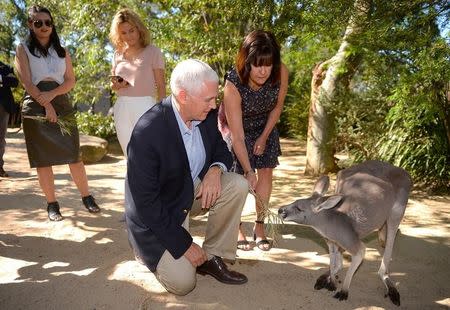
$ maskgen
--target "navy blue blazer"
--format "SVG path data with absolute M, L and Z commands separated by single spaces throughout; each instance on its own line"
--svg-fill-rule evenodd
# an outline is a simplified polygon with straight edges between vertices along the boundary
M 19 106 L 16 107 L 11 89 L 11 87 L 18 87 L 18 79 L 14 76 L 14 72 L 12 68 L 5 64 L 0 61 L 0 74 L 2 77 L 2 81 L 0 84 L 0 104 L 4 106 L 5 110 L 9 113 L 15 112 Z
M 175 259 L 180 258 L 190 246 L 193 240 L 189 232 L 184 229 L 182 225 L 194 201 L 194 187 L 187 155 L 171 101 L 170 96 L 149 110 L 139 119 L 133 131 L 128 147 L 127 173 L 125 190 L 126 212 L 126 218 L 130 243 L 139 254 L 150 270 L 155 271 L 158 263 L 165 250 L 169 251 Z M 213 109 L 199 126 L 205 149 L 206 157 L 205 163 L 199 177 L 202 179 L 213 162 L 222 162 L 230 170 L 232 163 L 232 157 L 218 129 L 217 122 L 217 111 Z

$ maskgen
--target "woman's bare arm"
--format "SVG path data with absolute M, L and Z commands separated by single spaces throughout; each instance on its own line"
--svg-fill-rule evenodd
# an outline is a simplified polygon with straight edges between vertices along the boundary
M 157 102 L 161 101 L 165 96 L 166 98 L 166 92 L 165 77 L 165 73 L 164 69 L 153 69 L 153 72 L 155 80 L 157 91 Z

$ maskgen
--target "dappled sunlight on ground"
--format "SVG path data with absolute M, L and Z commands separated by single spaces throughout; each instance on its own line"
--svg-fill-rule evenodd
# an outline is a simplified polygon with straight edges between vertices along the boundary
M 448 309 L 450 306 L 450 298 L 444 298 L 446 299 L 438 300 L 437 299 L 436 303 L 443 306 L 443 309 Z
M 98 227 L 98 226 L 86 223 L 83 219 L 83 215 L 78 215 L 77 212 L 71 212 L 67 211 L 63 213 L 66 218 L 64 221 L 58 222 L 52 222 L 47 219 L 47 215 L 42 210 L 38 210 L 29 212 L 24 211 L 18 212 L 14 212 L 11 210 L 3 211 L 2 220 L 5 224 L 4 229 L 7 229 L 10 233 L 14 233 L 18 236 L 29 236 L 44 237 L 59 240 L 69 240 L 77 242 L 82 242 L 89 238 L 95 236 L 98 232 L 102 232 L 109 229 L 105 227 Z M 95 215 L 84 215 L 94 219 Z M 68 221 L 73 223 L 71 225 L 67 225 Z
M 450 246 L 450 199 L 444 199 L 444 203 L 440 205 L 439 209 L 432 207 L 437 203 L 433 200 L 425 199 L 415 199 L 413 195 L 409 202 L 405 214 L 405 216 L 400 226 L 400 229 L 403 234 L 423 238 L 430 242 L 438 242 L 435 238 L 437 237 L 442 240 L 448 246 Z
M 117 264 L 114 268 L 112 273 L 108 276 L 107 280 L 115 280 L 126 281 L 132 284 L 143 286 L 148 292 L 155 293 L 164 293 L 166 292 L 163 286 L 157 281 L 155 276 L 151 273 L 147 267 L 141 264 L 134 260 L 129 261 L 124 261 Z
M 31 262 L 23 260 L 9 258 L 0 256 L 0 284 L 13 283 L 18 283 L 26 281 L 26 279 L 19 279 L 20 277 L 18 271 L 22 268 L 29 266 L 36 265 L 38 262 Z
M 80 276 L 87 276 L 94 272 L 97 268 L 89 268 L 87 269 L 75 271 L 67 271 L 55 272 L 49 273 L 54 276 L 59 276 L 69 274 Z

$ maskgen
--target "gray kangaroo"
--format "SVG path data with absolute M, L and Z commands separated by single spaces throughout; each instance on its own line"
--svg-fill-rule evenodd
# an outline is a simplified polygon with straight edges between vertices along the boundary
M 387 289 L 387 294 L 393 303 L 398 306 L 400 305 L 400 296 L 389 276 L 389 267 L 396 233 L 404 214 L 412 184 L 409 174 L 404 170 L 385 162 L 377 161 L 367 161 L 338 172 L 334 196 L 324 196 L 329 186 L 329 176 L 323 176 L 316 182 L 312 196 L 298 200 L 291 204 L 281 207 L 278 212 L 282 219 L 313 227 L 317 232 L 325 238 L 329 249 L 330 261 L 330 267 L 328 271 L 317 279 L 314 288 L 319 289 L 325 288 L 331 291 L 335 291 L 337 274 L 342 267 L 342 250 L 348 251 L 352 257 L 351 264 L 346 274 L 342 289 L 333 296 L 340 300 L 347 300 L 351 280 L 355 272 L 364 259 L 365 251 L 365 244 L 360 240 L 373 231 L 378 229 L 378 238 L 381 244 L 385 248 L 383 258 L 378 273 Z

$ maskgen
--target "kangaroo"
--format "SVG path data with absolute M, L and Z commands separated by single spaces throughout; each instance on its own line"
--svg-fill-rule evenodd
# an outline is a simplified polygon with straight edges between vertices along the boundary
M 404 214 L 412 184 L 409 174 L 404 170 L 385 162 L 377 161 L 367 161 L 338 172 L 334 195 L 324 196 L 329 186 L 329 176 L 323 176 L 316 182 L 312 195 L 307 198 L 300 199 L 291 204 L 281 207 L 278 212 L 280 217 L 284 220 L 310 226 L 325 238 L 329 249 L 330 263 L 329 270 L 317 279 L 314 288 L 319 289 L 325 288 L 331 291 L 335 291 L 337 274 L 342 267 L 342 250 L 348 251 L 352 257 L 351 264 L 346 274 L 342 289 L 333 296 L 340 300 L 347 300 L 351 279 L 364 258 L 365 252 L 365 244 L 360 240 L 373 231 L 378 229 L 378 238 L 381 244 L 385 248 L 381 264 L 378 273 L 385 286 L 390 299 L 395 305 L 400 306 L 400 295 L 394 284 L 389 277 L 389 266 L 392 254 L 396 233 Z

